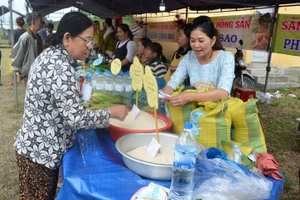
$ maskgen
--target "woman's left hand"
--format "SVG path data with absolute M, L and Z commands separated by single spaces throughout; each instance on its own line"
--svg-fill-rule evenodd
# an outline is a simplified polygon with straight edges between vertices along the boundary
M 189 100 L 190 98 L 188 93 L 183 93 L 179 94 L 175 96 L 173 96 L 168 99 L 170 103 L 171 103 L 175 106 L 182 106 L 189 102 L 191 100 Z

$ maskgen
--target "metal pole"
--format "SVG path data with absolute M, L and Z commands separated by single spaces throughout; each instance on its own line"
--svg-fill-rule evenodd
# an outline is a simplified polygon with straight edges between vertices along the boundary
M 271 70 L 271 65 L 270 67 L 272 56 L 272 51 L 274 38 L 275 30 L 276 27 L 275 24 L 277 20 L 278 15 L 279 5 L 280 0 L 276 0 L 276 3 L 273 16 L 272 19 L 270 31 L 270 39 L 268 53 L 268 61 L 266 69 L 266 75 L 265 82 L 264 93 L 268 92 L 267 91 L 267 89 L 269 73 Z
M 185 16 L 186 14 L 185 18 L 185 22 L 188 23 L 188 13 L 189 7 L 186 7 L 186 11 Z
M 10 13 L 10 21 L 11 37 L 11 41 L 12 45 L 14 44 L 13 29 L 13 21 L 12 6 L 12 1 L 14 0 L 9 0 L 8 2 Z M 13 73 L 14 85 L 14 98 L 15 106 L 19 105 L 18 104 L 18 100 L 17 85 L 17 81 L 16 72 Z

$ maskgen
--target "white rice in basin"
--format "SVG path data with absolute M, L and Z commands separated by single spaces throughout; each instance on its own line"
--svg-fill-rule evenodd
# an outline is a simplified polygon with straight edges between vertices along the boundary
M 111 118 L 110 120 L 110 124 L 115 126 L 128 129 L 139 130 L 151 130 L 156 129 L 155 124 L 155 120 L 154 115 L 152 115 L 146 112 L 142 111 L 141 110 L 135 119 L 134 119 L 132 114 L 129 112 L 124 121 L 121 121 L 117 119 Z M 162 120 L 158 118 L 157 117 L 158 125 L 158 129 L 162 128 L 166 126 L 166 123 Z
M 164 146 L 160 148 L 160 153 L 157 153 L 155 157 L 152 156 L 147 150 L 147 146 L 143 146 L 139 147 L 127 152 L 127 154 L 137 159 L 152 163 L 161 164 L 173 165 L 174 153 L 174 149 L 169 147 L 164 147 Z

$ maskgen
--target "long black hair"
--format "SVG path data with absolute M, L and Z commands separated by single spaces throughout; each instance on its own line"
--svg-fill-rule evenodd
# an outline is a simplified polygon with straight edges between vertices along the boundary
M 214 50 L 224 50 L 224 48 L 222 45 L 219 34 L 218 30 L 215 28 L 213 23 L 210 17 L 206 16 L 200 16 L 196 18 L 193 21 L 191 28 L 191 32 L 194 30 L 199 29 L 206 34 L 209 38 L 213 39 L 214 35 L 216 37 L 216 41 L 212 48 Z
M 127 33 L 131 41 L 132 39 L 133 41 L 133 35 L 128 25 L 126 24 L 120 24 L 118 28 L 119 28 L 125 33 Z
M 62 44 L 62 43 L 63 38 L 66 32 L 70 33 L 71 37 L 75 37 L 77 36 L 85 30 L 92 26 L 93 26 L 93 22 L 85 15 L 79 12 L 70 12 L 66 14 L 61 19 L 54 37 L 53 36 L 53 41 L 51 41 L 52 45 Z
M 179 30 L 183 30 L 183 31 L 185 35 L 188 39 L 189 42 L 191 30 L 191 24 L 189 23 L 190 24 L 186 24 L 180 27 Z M 176 52 L 177 52 L 177 56 L 184 55 L 189 51 L 191 50 L 190 44 L 188 41 L 188 46 L 186 50 L 184 48 L 180 47 L 178 49 Z

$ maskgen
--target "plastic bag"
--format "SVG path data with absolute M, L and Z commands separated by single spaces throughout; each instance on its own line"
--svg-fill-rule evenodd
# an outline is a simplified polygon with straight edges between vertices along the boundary
M 13 70 L 11 66 L 12 59 L 10 59 L 12 58 L 8 59 L 7 65 L 7 69 L 8 75 L 12 77 L 13 75 Z
M 234 146 L 230 152 L 229 151 L 228 158 L 238 163 L 242 163 L 242 159 L 241 161 L 242 156 L 242 152 L 241 152 L 239 147 L 236 145 L 234 145 Z
M 195 184 L 193 192 L 193 199 L 217 200 L 261 200 L 269 198 L 273 185 L 273 183 L 265 178 L 264 175 L 259 172 L 253 173 L 251 172 L 244 166 L 228 159 L 225 152 L 219 149 L 215 148 L 210 148 L 199 153 L 197 157 L 196 168 L 194 176 L 194 182 Z

